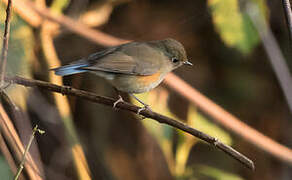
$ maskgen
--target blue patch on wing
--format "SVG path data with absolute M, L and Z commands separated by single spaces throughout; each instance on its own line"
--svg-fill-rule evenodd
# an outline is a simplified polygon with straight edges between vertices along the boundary
M 82 63 L 78 64 L 73 64 L 60 67 L 54 69 L 50 69 L 54 71 L 56 75 L 63 76 L 64 76 L 80 73 L 86 72 L 89 71 L 85 69 L 81 69 L 82 67 L 86 67 L 90 66 L 86 63 Z

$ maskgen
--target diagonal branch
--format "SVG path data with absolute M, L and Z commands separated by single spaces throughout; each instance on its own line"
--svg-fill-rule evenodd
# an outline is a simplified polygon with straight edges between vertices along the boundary
M 181 130 L 198 138 L 210 144 L 223 151 L 229 155 L 243 164 L 250 169 L 254 170 L 254 165 L 252 161 L 240 153 L 235 150 L 231 147 L 222 143 L 216 138 L 210 136 L 187 125 L 183 123 L 170 118 L 155 112 L 146 109 L 140 112 L 140 114 L 146 117 L 157 121 L 160 123 L 166 124 Z M 97 95 L 93 93 L 81 90 L 75 89 L 71 87 L 65 86 L 60 86 L 50 83 L 42 81 L 22 78 L 22 77 L 15 76 L 13 77 L 7 77 L 6 80 L 10 83 L 14 83 L 29 87 L 36 87 L 44 89 L 50 91 L 60 93 L 64 95 L 76 96 L 93 102 L 102 104 L 110 106 L 113 106 L 113 104 L 116 100 L 110 98 Z M 129 103 L 123 102 L 116 105 L 117 109 L 118 108 L 136 113 L 141 108 Z

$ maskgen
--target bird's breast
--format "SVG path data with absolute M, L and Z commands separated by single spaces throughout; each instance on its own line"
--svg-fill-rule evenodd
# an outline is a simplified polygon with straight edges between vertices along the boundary
M 119 90 L 120 91 L 121 91 L 129 93 L 141 93 L 149 91 L 159 85 L 164 78 L 165 74 L 161 73 L 162 72 L 157 72 L 157 73 L 150 75 L 145 76 L 129 75 L 121 74 L 117 75 L 116 74 L 114 79 L 109 81 Z

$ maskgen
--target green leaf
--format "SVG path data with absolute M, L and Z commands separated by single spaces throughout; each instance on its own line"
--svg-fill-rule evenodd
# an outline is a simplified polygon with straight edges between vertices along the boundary
M 259 39 L 258 34 L 255 28 L 253 27 L 251 22 L 247 15 L 240 12 L 239 4 L 239 0 L 208 0 L 208 5 L 211 11 L 213 21 L 216 30 L 219 34 L 221 38 L 227 46 L 232 47 L 237 49 L 244 54 L 250 53 L 253 48 L 259 43 Z

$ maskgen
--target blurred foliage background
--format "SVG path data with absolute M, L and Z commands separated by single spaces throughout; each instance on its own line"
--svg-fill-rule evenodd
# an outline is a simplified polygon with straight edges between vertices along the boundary
M 88 171 L 92 179 L 127 180 L 161 180 L 165 179 L 190 180 L 236 180 L 247 179 L 284 180 L 292 178 L 291 166 L 263 152 L 250 143 L 236 136 L 227 129 L 215 123 L 203 112 L 163 84 L 151 92 L 139 95 L 155 111 L 182 121 L 208 134 L 218 138 L 225 143 L 232 146 L 255 161 L 256 171 L 252 172 L 225 154 L 191 136 L 167 126 L 148 119 L 140 121 L 141 117 L 131 113 L 117 110 L 77 98 L 57 95 L 34 88 L 30 89 L 11 84 L 7 91 L 14 102 L 20 106 L 27 121 L 14 123 L 24 144 L 27 144 L 30 133 L 29 127 L 38 124 L 47 134 L 36 138 L 36 142 L 31 154 L 39 154 L 46 179 L 86 179 Z M 48 7 L 56 16 L 63 14 L 92 27 L 120 38 L 138 41 L 156 40 L 171 37 L 184 44 L 190 61 L 195 65 L 191 68 L 179 68 L 175 73 L 201 92 L 246 123 L 275 140 L 287 146 L 292 146 L 292 119 L 282 92 L 261 43 L 258 33 L 248 15 L 241 10 L 245 1 L 235 0 L 185 0 L 181 1 L 167 0 L 35 0 L 36 7 Z M 105 48 L 44 19 L 38 23 L 33 23 L 34 16 L 23 17 L 20 11 L 13 13 L 9 46 L 8 67 L 8 75 L 17 75 L 61 84 L 62 80 L 52 75 L 49 69 L 78 59 Z M 260 8 L 261 15 L 266 18 L 290 66 L 289 40 L 281 2 L 274 0 L 253 0 Z M 63 84 L 94 92 L 100 95 L 118 98 L 113 89 L 104 79 L 86 73 L 63 78 Z M 11 179 L 12 173 L 4 157 L 0 155 L 0 169 L 1 179 Z M 1 35 L 3 31 L 6 5 L 2 0 L 0 10 Z M 127 94 L 122 95 L 129 101 Z

